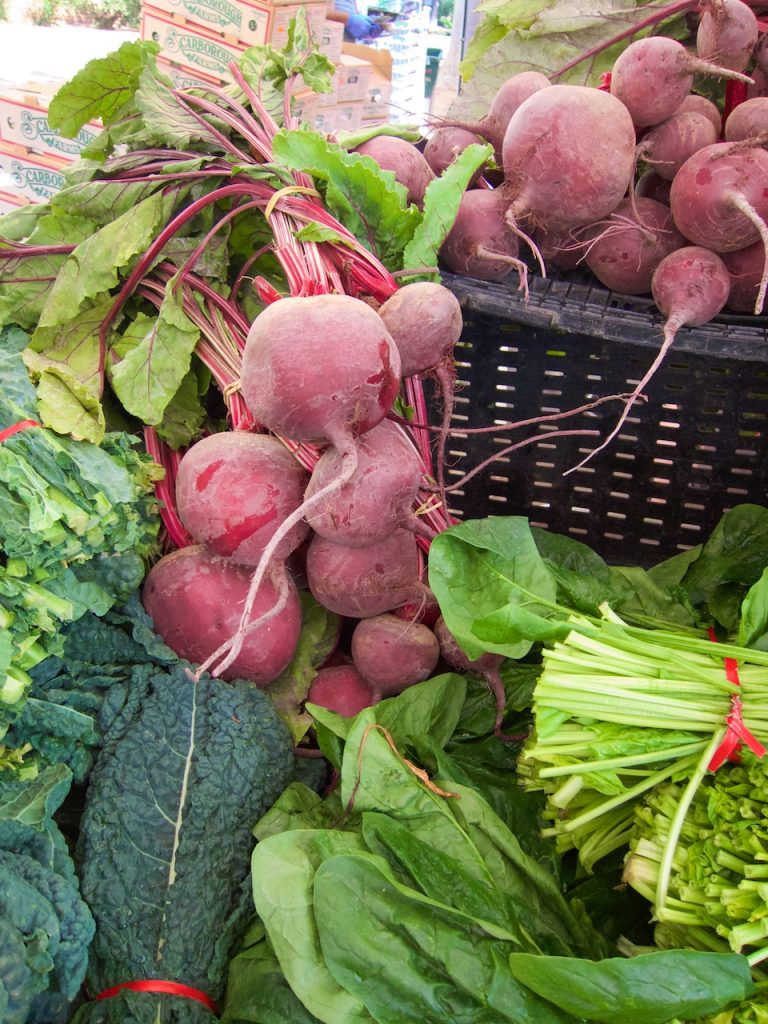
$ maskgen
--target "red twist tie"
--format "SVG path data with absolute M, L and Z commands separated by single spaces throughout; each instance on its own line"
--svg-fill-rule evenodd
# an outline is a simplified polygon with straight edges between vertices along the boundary
M 766 749 L 749 730 L 745 725 L 742 718 L 742 702 L 739 693 L 734 693 L 731 698 L 731 708 L 726 720 L 727 730 L 723 739 L 715 751 L 708 765 L 709 771 L 715 771 L 727 760 L 740 761 L 739 748 L 745 744 L 760 759 L 766 754 Z M 724 663 L 726 679 L 737 686 L 741 686 L 737 660 L 726 656 Z M 708 632 L 710 640 L 718 642 L 714 629 L 711 626 Z
M 158 979 L 141 980 L 124 982 L 111 987 L 94 996 L 94 1000 L 104 1000 L 115 996 L 125 989 L 131 990 L 164 994 L 177 995 L 197 1001 L 211 1011 L 214 1015 L 218 1016 L 218 1009 L 215 1002 L 205 993 L 193 987 L 170 981 Z
M 12 436 L 26 429 L 33 427 L 38 427 L 42 426 L 38 422 L 31 419 L 27 419 L 16 423 L 0 431 L 0 444 Z

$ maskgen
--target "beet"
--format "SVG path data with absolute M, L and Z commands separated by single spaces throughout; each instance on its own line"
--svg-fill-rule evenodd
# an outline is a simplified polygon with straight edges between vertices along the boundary
M 635 125 L 640 128 L 657 124 L 674 114 L 691 91 L 695 73 L 699 73 L 748 81 L 746 76 L 690 54 L 680 42 L 667 36 L 649 36 L 631 42 L 613 63 L 610 92 L 625 105 Z
M 763 142 L 768 136 L 768 96 L 761 96 L 748 99 L 734 107 L 727 118 L 724 127 L 724 138 L 728 141 L 739 141 L 753 139 L 759 139 Z
M 351 653 L 355 665 L 362 675 L 376 691 L 385 696 L 397 694 L 409 686 L 427 679 L 432 675 L 440 655 L 439 643 L 433 631 L 423 624 L 405 621 L 391 614 L 383 614 L 361 620 L 354 629 L 351 640 Z
M 760 314 L 765 312 L 765 298 L 760 308 L 756 309 L 765 263 L 765 253 L 762 240 L 742 249 L 722 255 L 723 261 L 728 270 L 731 280 L 731 284 L 726 306 L 735 312 Z
M 357 440 L 357 466 L 353 475 L 341 487 L 329 488 L 328 484 L 338 479 L 342 468 L 342 455 L 332 447 L 322 454 L 312 474 L 304 496 L 309 500 L 320 491 L 324 491 L 326 497 L 314 502 L 306 520 L 314 531 L 329 540 L 352 547 L 360 547 L 383 540 L 397 528 L 415 519 L 413 507 L 421 481 L 422 461 L 411 440 L 397 424 L 385 420 Z
M 527 266 L 518 258 L 519 246 L 518 236 L 506 220 L 506 200 L 501 190 L 478 190 L 468 191 L 462 196 L 456 218 L 440 249 L 440 257 L 449 270 L 462 275 L 488 281 L 499 281 L 505 279 L 513 270 L 517 272 L 522 286 L 527 287 Z
M 324 607 L 341 615 L 352 618 L 364 618 L 392 610 L 406 603 L 418 600 L 424 589 L 419 580 L 419 556 L 414 534 L 401 528 L 377 543 L 355 548 L 333 542 L 318 535 L 313 536 L 308 548 L 306 567 L 309 586 L 313 595 Z
M 749 63 L 759 36 L 759 28 L 757 18 L 751 8 L 741 0 L 704 0 L 697 29 L 696 46 L 698 56 L 706 60 L 716 62 L 719 66 L 740 72 L 744 71 Z
M 301 504 L 309 475 L 279 440 L 271 435 L 226 430 L 203 438 L 187 449 L 179 464 L 175 488 L 177 510 L 182 523 L 196 542 L 207 544 L 213 551 L 243 564 L 256 565 L 266 545 L 287 516 Z M 300 522 L 286 535 L 276 551 L 276 557 L 284 559 L 302 543 L 309 531 L 306 523 Z
M 152 567 L 145 580 L 142 593 L 143 604 L 159 635 L 178 656 L 198 665 L 204 665 L 237 630 L 250 585 L 251 573 L 248 568 L 213 553 L 202 544 L 182 548 L 164 556 Z M 271 577 L 266 578 L 248 617 L 249 628 L 234 659 L 223 671 L 213 673 L 226 679 L 245 678 L 261 686 L 268 686 L 291 661 L 301 629 L 301 608 L 297 590 L 287 574 L 282 574 L 275 583 Z
M 592 227 L 593 240 L 586 250 L 585 263 L 605 287 L 623 294 L 644 294 L 650 291 L 653 273 L 663 258 L 675 249 L 684 245 L 686 241 L 674 225 L 670 208 L 654 200 L 640 197 L 633 200 L 624 200 L 607 220 Z
M 424 147 L 423 155 L 435 175 L 440 176 L 452 162 L 471 144 L 483 144 L 484 140 L 477 134 L 467 129 L 456 126 L 437 127 L 429 136 Z M 475 173 L 469 183 L 470 186 L 475 183 L 482 173 L 483 168 L 479 168 Z
M 363 143 L 354 150 L 358 154 L 372 158 L 382 169 L 392 171 L 396 179 L 407 189 L 407 202 L 422 206 L 426 189 L 435 176 L 429 164 L 422 153 L 413 144 L 395 136 L 379 135 Z
M 668 118 L 650 129 L 643 136 L 637 147 L 638 158 L 647 163 L 662 177 L 671 182 L 679 169 L 689 157 L 703 148 L 716 142 L 718 134 L 711 119 L 702 113 L 690 110 L 679 110 Z
M 353 665 L 340 665 L 321 668 L 310 684 L 306 700 L 346 717 L 351 717 L 378 702 L 379 696 Z
M 716 104 L 707 98 L 695 93 L 689 93 L 674 113 L 681 113 L 687 111 L 692 111 L 703 114 L 711 121 L 719 139 L 722 129 L 722 116 Z
M 510 212 L 517 224 L 543 228 L 549 231 L 563 231 L 593 222 L 611 213 L 626 193 L 634 172 L 636 138 L 631 118 L 622 103 L 605 91 L 585 86 L 555 85 L 537 92 L 524 101 L 510 119 L 503 142 L 504 190 L 510 202 Z

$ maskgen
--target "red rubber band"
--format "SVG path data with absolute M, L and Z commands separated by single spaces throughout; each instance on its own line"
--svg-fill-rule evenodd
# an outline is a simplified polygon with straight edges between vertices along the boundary
M 0 444 L 15 434 L 31 427 L 38 427 L 42 426 L 38 422 L 31 419 L 27 419 L 16 423 L 0 431 Z
M 215 1002 L 205 993 L 195 988 L 180 983 L 158 979 L 145 979 L 147 980 L 130 981 L 121 983 L 104 990 L 93 998 L 97 1000 L 103 1000 L 114 996 L 124 989 L 165 994 L 176 995 L 195 1000 L 203 1005 L 218 1017 L 218 1009 Z
M 742 702 L 739 693 L 734 693 L 731 698 L 731 709 L 726 719 L 727 729 L 722 741 L 715 751 L 708 765 L 709 771 L 715 771 L 727 760 L 736 761 L 740 760 L 739 748 L 745 744 L 760 759 L 766 754 L 766 749 L 746 727 L 742 718 Z M 738 670 L 738 664 L 735 658 L 724 658 L 724 664 L 726 679 L 737 686 L 741 685 Z M 717 643 L 717 637 L 714 630 L 711 626 L 708 632 L 710 640 Z

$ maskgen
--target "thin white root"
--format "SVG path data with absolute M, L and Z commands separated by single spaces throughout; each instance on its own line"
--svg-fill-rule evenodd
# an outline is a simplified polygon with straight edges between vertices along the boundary
M 564 472 L 565 476 L 585 466 L 594 456 L 607 447 L 620 431 L 635 403 L 639 400 L 645 400 L 644 390 L 662 363 L 673 341 L 677 331 L 682 324 L 675 319 L 669 319 L 664 327 L 664 340 L 658 354 L 642 379 L 631 394 L 615 426 L 601 444 L 592 450 L 578 463 Z
M 754 310 L 755 315 L 761 315 L 768 288 L 768 227 L 758 213 L 741 193 L 734 193 L 730 196 L 734 206 L 753 223 L 758 232 L 763 243 L 765 254 L 764 266 Z

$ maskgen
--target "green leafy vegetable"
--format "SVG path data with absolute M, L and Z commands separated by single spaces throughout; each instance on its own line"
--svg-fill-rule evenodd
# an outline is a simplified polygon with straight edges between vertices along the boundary
M 764 911 L 765 858 L 768 847 L 766 816 L 768 769 L 765 762 L 744 749 L 738 762 L 728 762 L 704 776 L 689 799 L 683 782 L 671 782 L 655 787 L 635 809 L 634 824 L 624 876 L 627 882 L 653 904 L 659 945 L 671 944 L 742 952 L 754 967 L 768 959 L 768 932 Z M 688 806 L 680 831 L 673 827 L 683 801 Z
M 60 87 L 49 106 L 48 115 L 49 123 L 67 137 L 75 137 L 82 126 L 92 120 L 100 119 L 108 126 L 120 118 L 133 99 L 143 70 L 161 48 L 157 44 L 149 42 L 124 42 L 114 53 L 91 62 L 69 82 Z
M 755 990 L 747 962 L 742 956 L 700 953 L 689 950 L 669 950 L 626 958 L 611 958 L 596 963 L 585 959 L 533 956 L 523 953 L 512 953 L 508 961 L 514 976 L 549 1001 L 574 1015 L 609 1024 L 665 1024 L 672 1016 L 693 1017 L 712 1012 L 723 1004 L 746 998 Z M 674 985 L 670 985 L 670 978 L 678 979 Z
M 4 1024 L 24 1024 L 32 1020 L 63 1021 L 69 1017 L 68 1009 L 83 982 L 90 943 L 94 933 L 94 921 L 85 903 L 80 898 L 75 870 L 67 844 L 53 817 L 71 788 L 72 774 L 63 766 L 48 768 L 34 779 L 23 781 L 4 781 L 0 789 L 0 993 Z
M 218 1001 L 223 993 L 226 965 L 251 913 L 247 882 L 253 823 L 274 801 L 293 775 L 292 741 L 264 693 L 246 681 L 221 682 L 205 677 L 196 682 L 186 663 L 153 661 L 133 666 L 128 685 L 110 687 L 100 714 L 103 746 L 90 781 L 79 837 L 82 889 L 98 925 L 87 977 L 94 994 L 127 978 L 161 977 L 191 985 Z M 77 1021 L 151 1021 L 170 1012 L 173 996 L 128 992 L 100 1004 L 88 1004 L 78 1013 Z M 210 1012 L 196 1004 L 186 1011 L 189 1021 L 209 1019 Z
M 561 0 L 482 0 L 478 7 L 481 18 L 460 67 L 464 83 L 458 101 L 452 105 L 451 115 L 467 119 L 481 118 L 486 114 L 495 93 L 505 80 L 520 71 L 537 70 L 564 83 L 598 85 L 602 73 L 610 70 L 617 56 L 628 42 L 663 25 L 664 35 L 678 36 L 686 32 L 685 13 L 696 5 L 689 2 L 618 0 L 597 4 L 584 0 L 576 4 Z
M 440 176 L 429 183 L 424 195 L 424 217 L 416 229 L 412 238 L 405 248 L 402 259 L 404 268 L 417 271 L 421 268 L 434 267 L 437 274 L 437 258 L 439 250 L 455 220 L 461 199 L 472 177 L 487 161 L 493 154 L 492 147 L 470 144 Z
M 304 130 L 278 132 L 273 141 L 274 158 L 288 168 L 309 173 L 322 184 L 328 209 L 369 249 L 378 255 L 387 268 L 398 269 L 401 265 L 403 250 L 412 237 L 422 216 L 416 208 L 406 206 L 406 189 L 395 181 L 394 172 L 382 170 L 371 158 L 349 153 L 343 146 L 330 142 L 318 133 Z
M 73 440 L 34 425 L 6 438 L 0 447 L 0 537 L 6 560 L 0 570 L 0 619 L 3 628 L 0 661 L 0 736 L 20 712 L 31 681 L 27 671 L 49 654 L 61 648 L 61 623 L 77 619 L 90 609 L 103 612 L 136 589 L 144 574 L 144 560 L 155 550 L 159 523 L 152 487 L 158 470 L 134 445 L 135 439 L 127 435 L 109 434 L 101 446 Z M 4 427 L 38 419 L 35 393 L 20 356 L 29 337 L 17 328 L 3 331 L 0 361 L 4 384 L 0 405 L 0 424 Z
M 557 880 L 538 859 L 525 854 L 515 836 L 475 789 L 441 777 L 429 778 L 419 766 L 403 757 L 379 718 L 382 705 L 375 705 L 335 732 L 340 745 L 340 791 L 323 800 L 296 787 L 289 788 L 255 829 L 259 840 L 252 857 L 254 900 L 267 937 L 257 934 L 252 978 L 243 959 L 238 965 L 237 986 L 249 995 L 236 999 L 230 1010 L 233 1022 L 244 1004 L 248 1021 L 272 1020 L 273 997 L 256 991 L 255 981 L 279 966 L 290 990 L 312 1017 L 327 1024 L 377 1020 L 380 1024 L 410 1024 L 413 1020 L 530 1024 L 576 1024 L 584 1020 L 666 1021 L 677 1013 L 714 1011 L 753 992 L 745 957 L 700 955 L 692 951 L 668 958 L 653 952 L 622 961 L 589 923 L 579 902 L 568 903 Z M 417 735 L 407 735 L 407 722 L 422 724 L 433 714 L 435 692 L 425 682 L 388 701 L 382 719 L 408 693 L 410 711 L 401 720 L 400 742 L 411 749 L 419 747 Z M 573 978 L 553 988 L 537 980 L 573 963 Z M 277 987 L 279 1006 L 287 1008 L 285 989 Z M 424 694 L 425 714 L 417 713 L 419 694 Z

